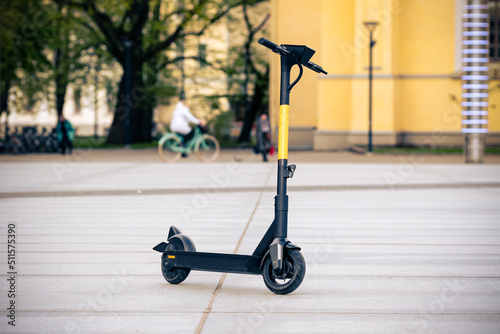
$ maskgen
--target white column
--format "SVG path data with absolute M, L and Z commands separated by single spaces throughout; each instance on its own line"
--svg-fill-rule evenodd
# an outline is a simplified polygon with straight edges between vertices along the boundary
M 480 163 L 484 162 L 484 142 L 485 136 L 488 131 L 488 98 L 489 78 L 488 74 L 489 52 L 489 9 L 487 0 L 466 0 L 464 4 L 464 8 L 462 16 L 463 20 L 462 39 L 462 133 L 464 133 L 465 139 L 464 151 L 467 163 Z

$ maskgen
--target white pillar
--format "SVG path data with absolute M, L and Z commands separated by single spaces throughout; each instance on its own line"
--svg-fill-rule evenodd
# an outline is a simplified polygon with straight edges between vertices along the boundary
M 487 0 L 465 0 L 463 14 L 462 47 L 462 133 L 464 133 L 465 139 L 464 151 L 467 163 L 484 163 L 484 146 L 485 136 L 488 131 L 488 101 L 489 77 L 488 73 L 489 53 L 489 9 Z

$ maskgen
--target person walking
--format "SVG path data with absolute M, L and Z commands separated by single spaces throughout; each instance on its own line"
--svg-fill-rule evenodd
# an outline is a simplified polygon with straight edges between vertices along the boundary
M 257 153 L 262 153 L 263 161 L 266 162 L 268 161 L 267 155 L 272 147 L 271 138 L 271 130 L 269 121 L 266 113 L 262 113 L 257 121 L 256 128 L 256 136 L 257 142 L 256 149 Z
M 58 122 L 56 127 L 57 139 L 59 144 L 60 152 L 64 155 L 66 151 L 66 146 L 70 155 L 72 153 L 73 145 L 72 143 L 74 139 L 74 129 L 69 121 L 61 114 Z

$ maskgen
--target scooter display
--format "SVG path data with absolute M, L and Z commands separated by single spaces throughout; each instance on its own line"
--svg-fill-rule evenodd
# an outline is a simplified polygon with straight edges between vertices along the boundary
M 161 271 L 166 281 L 172 284 L 178 284 L 184 281 L 192 270 L 245 274 L 262 275 L 267 288 L 275 294 L 287 294 L 296 290 L 303 281 L 306 271 L 305 260 L 300 252 L 301 248 L 287 240 L 288 224 L 288 207 L 287 180 L 293 177 L 296 168 L 294 164 L 288 164 L 289 101 L 290 92 L 302 77 L 304 66 L 318 73 L 328 74 L 320 66 L 310 61 L 315 51 L 304 45 L 275 44 L 268 40 L 261 38 L 258 42 L 280 56 L 281 68 L 279 122 L 277 189 L 277 194 L 274 199 L 274 219 L 252 255 L 197 252 L 193 240 L 175 227 L 171 225 L 166 242 L 159 243 L 153 249 L 161 253 Z M 295 64 L 299 67 L 299 73 L 294 82 L 290 84 L 290 71 Z

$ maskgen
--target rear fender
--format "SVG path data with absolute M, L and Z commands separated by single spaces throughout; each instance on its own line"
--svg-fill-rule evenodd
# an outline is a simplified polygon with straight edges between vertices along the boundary
M 194 243 L 192 239 L 186 235 L 182 234 L 182 233 L 179 229 L 174 226 L 171 226 L 169 232 L 167 240 L 167 242 L 162 242 L 157 245 L 152 249 L 154 250 L 163 253 L 166 249 L 169 243 L 176 239 L 177 239 L 182 243 L 184 252 L 185 251 L 196 251 L 196 248 Z
M 168 239 L 168 241 L 169 243 L 176 239 L 180 240 L 182 242 L 184 251 L 190 251 L 195 252 L 196 250 L 195 244 L 194 243 L 192 239 L 186 235 L 182 234 L 177 234 L 172 237 Z

